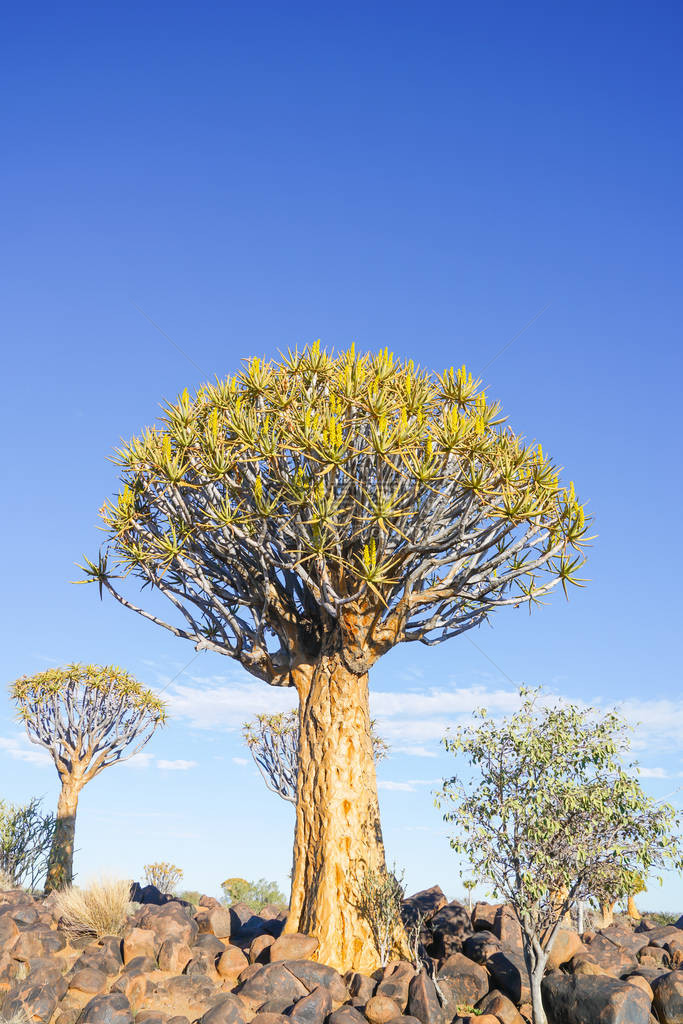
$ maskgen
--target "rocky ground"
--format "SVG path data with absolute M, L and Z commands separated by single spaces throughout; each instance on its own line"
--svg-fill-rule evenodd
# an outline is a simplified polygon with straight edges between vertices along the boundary
M 449 902 L 438 887 L 416 894 L 404 904 L 407 920 L 418 910 L 428 915 L 423 935 L 433 970 L 416 971 L 409 962 L 396 962 L 370 976 L 350 972 L 345 976 L 315 960 L 316 940 L 304 935 L 282 935 L 283 915 L 270 907 L 255 915 L 242 903 L 227 909 L 208 896 L 196 907 L 161 895 L 152 887 L 134 889 L 136 906 L 123 937 L 73 938 L 60 927 L 50 899 L 34 898 L 22 892 L 0 893 L 0 1022 L 25 1017 L 44 1024 L 247 1024 L 459 1024 L 524 1024 L 532 1019 L 519 928 L 509 907 L 478 903 L 470 916 L 461 903 Z M 544 999 L 551 1024 L 683 1024 L 683 918 L 675 925 L 661 927 L 644 920 L 635 930 L 621 923 L 582 938 L 569 929 L 559 933 L 544 984 Z

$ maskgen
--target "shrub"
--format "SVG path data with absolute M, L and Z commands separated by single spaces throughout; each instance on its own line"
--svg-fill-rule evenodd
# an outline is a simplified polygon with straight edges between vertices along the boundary
M 227 906 L 242 901 L 256 913 L 268 904 L 282 905 L 286 906 L 288 901 L 286 897 L 279 888 L 276 882 L 269 882 L 263 878 L 255 882 L 250 882 L 242 878 L 229 878 L 221 884 L 224 894 L 224 902 Z
M 197 907 L 202 895 L 199 891 L 189 890 L 183 890 L 177 894 L 178 898 L 183 900 Z
M 404 895 L 402 880 L 393 873 L 386 870 L 375 871 L 371 869 L 364 874 L 358 885 L 357 907 L 361 916 L 367 922 L 382 967 L 386 966 L 396 946 L 397 938 L 401 936 L 402 926 L 401 912 Z M 410 952 L 418 953 L 416 940 L 415 949 Z
M 16 805 L 0 800 L 0 888 L 11 888 L 25 886 L 32 890 L 39 887 L 46 873 L 48 858 L 55 830 L 55 817 L 51 814 L 43 815 L 40 809 L 40 798 L 32 798 L 26 805 Z
M 0 1024 L 32 1024 L 32 1019 L 24 1008 L 15 1004 L 15 995 L 10 991 L 0 991 Z
M 154 862 L 144 866 L 146 882 L 156 887 L 161 892 L 167 894 L 173 894 L 178 884 L 182 881 L 184 873 L 180 868 L 169 862 Z
M 85 888 L 69 887 L 57 893 L 55 906 L 56 912 L 66 930 L 79 935 L 93 934 L 98 937 L 106 935 L 122 935 L 131 906 L 130 897 L 131 882 L 127 880 L 103 878 L 92 882 Z

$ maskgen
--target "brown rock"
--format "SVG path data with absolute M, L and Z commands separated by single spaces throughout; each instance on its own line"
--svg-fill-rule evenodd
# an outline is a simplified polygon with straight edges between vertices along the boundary
M 208 1011 L 201 1018 L 201 1024 L 245 1024 L 244 1008 L 240 1001 L 233 995 L 227 994 Z
M 221 939 L 226 939 L 230 937 L 231 931 L 231 920 L 229 910 L 219 904 L 208 908 L 202 908 L 195 915 L 195 919 L 200 934 L 210 933 Z
M 461 1018 L 462 1024 L 500 1024 L 499 1018 L 491 1014 L 486 1013 L 479 1015 L 467 1015 Z M 519 1021 L 523 1020 L 518 1013 Z
M 249 963 L 265 963 L 269 962 L 269 948 L 275 941 L 274 937 L 268 934 L 262 934 L 254 938 L 249 947 L 248 957 Z
M 381 995 L 374 995 L 368 1001 L 365 1007 L 365 1016 L 371 1024 L 387 1024 L 390 1020 L 401 1016 L 401 1009 L 395 1001 L 387 996 Z
M 180 939 L 174 938 L 168 938 L 163 941 L 158 954 L 158 963 L 160 968 L 165 971 L 176 974 L 182 974 L 193 955 L 191 950 L 187 943 Z
M 491 904 L 481 901 L 475 904 L 472 911 L 471 918 L 472 926 L 475 931 L 489 931 L 494 933 L 494 924 L 497 912 L 502 905 L 500 904 Z
M 416 974 L 414 967 L 406 961 L 401 961 L 387 968 L 383 978 L 377 986 L 375 994 L 387 996 L 395 1002 L 404 1013 L 408 1003 L 410 983 Z
M 523 944 L 521 927 L 518 918 L 510 905 L 505 904 L 497 908 L 492 931 L 499 939 L 504 950 L 511 950 L 522 952 Z
M 408 1012 L 411 1016 L 418 1018 L 423 1024 L 444 1024 L 447 1015 L 445 1012 L 446 1008 L 441 1006 L 434 983 L 423 968 L 411 981 L 409 989 Z
M 586 950 L 586 948 L 577 932 L 568 928 L 560 928 L 555 936 L 547 962 L 547 970 L 555 969 L 568 962 L 575 956 Z
M 270 962 L 275 963 L 279 961 L 289 960 L 308 959 L 315 953 L 318 947 L 318 941 L 315 937 L 297 933 L 282 935 L 270 945 Z
M 443 907 L 448 903 L 447 899 L 439 885 L 418 892 L 403 900 L 403 917 L 407 924 L 417 919 L 418 914 L 424 916 L 428 920 Z
M 230 978 L 234 977 L 237 978 L 248 964 L 247 958 L 241 949 L 232 945 L 228 945 L 218 958 L 216 965 L 217 972 L 221 977 Z
M 248 1000 L 255 1001 L 259 1007 L 268 1000 L 274 997 L 288 999 L 291 1004 L 308 993 L 305 985 L 300 981 L 281 963 L 275 963 L 262 966 L 258 965 L 252 965 L 246 970 L 252 970 L 256 967 L 256 972 L 243 982 L 240 974 L 240 991 Z
M 0 949 L 5 952 L 9 952 L 19 935 L 19 929 L 14 919 L 7 915 L 3 915 L 0 919 Z
M 378 986 L 377 980 L 371 977 L 358 972 L 349 971 L 345 977 L 349 992 L 352 997 L 358 997 L 362 1003 L 366 1003 L 375 993 Z M 343 1022 L 338 1023 L 343 1024 Z
M 129 964 L 132 960 L 140 956 L 156 958 L 157 946 L 157 939 L 154 931 L 150 929 L 134 928 L 123 938 L 122 955 L 124 965 Z
M 259 1011 L 252 1019 L 252 1024 L 288 1024 L 289 1018 L 285 1015 L 278 1013 L 265 1012 Z
M 442 965 L 437 975 L 440 986 L 442 981 L 450 995 L 449 1004 L 475 1005 L 489 990 L 489 978 L 485 969 L 481 966 L 460 953 L 453 953 Z
M 585 976 L 569 975 L 557 970 L 545 976 L 542 983 L 542 998 L 550 1021 L 583 1021 L 604 1024 L 649 1024 L 650 1004 L 648 995 L 635 986 L 608 976 Z
M 326 1018 L 332 1011 L 332 999 L 329 991 L 319 985 L 307 996 L 297 1001 L 289 1012 L 289 1018 L 300 1024 L 323 1024 Z
M 333 1003 L 337 1004 L 346 1002 L 349 994 L 346 983 L 340 974 L 333 968 L 324 964 L 307 960 L 299 960 L 297 961 L 285 961 L 284 965 L 311 993 L 319 986 L 329 991 Z
M 491 1014 L 502 1024 L 524 1024 L 524 1020 L 514 1004 L 509 998 L 497 990 L 493 990 L 484 996 L 476 1005 L 477 1009 L 482 1010 L 484 1014 Z
M 133 1016 L 127 998 L 121 993 L 97 996 L 90 1000 L 84 1008 L 79 1018 L 79 1024 L 132 1024 Z
M 653 1000 L 653 1006 L 660 1024 L 680 1024 L 683 1020 L 683 971 L 670 971 L 653 982 L 652 987 L 654 995 Z
M 648 981 L 643 976 L 633 975 L 625 979 L 627 983 L 633 984 L 642 989 L 648 996 L 652 1004 L 652 1002 L 654 997 L 653 990 Z
M 365 1024 L 365 1019 L 358 1009 L 352 1006 L 347 1004 L 334 1011 L 328 1018 L 327 1024 Z M 269 1022 L 263 1022 L 263 1024 L 269 1024 Z M 257 1021 L 257 1024 L 262 1023 Z M 402 1020 L 405 1018 L 398 1018 Z M 277 1024 L 277 1022 L 272 1023 Z
M 607 975 L 609 973 L 598 964 L 583 954 L 573 958 L 571 962 L 571 969 L 573 974 L 593 976 Z
M 74 973 L 69 982 L 69 989 L 85 993 L 91 995 L 99 994 L 105 991 L 108 979 L 105 973 L 94 968 L 88 968 L 87 967 L 79 970 Z

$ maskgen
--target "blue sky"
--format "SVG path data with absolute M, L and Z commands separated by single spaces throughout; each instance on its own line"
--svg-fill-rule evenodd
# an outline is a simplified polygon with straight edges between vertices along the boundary
M 453 764 L 439 751 L 439 735 L 480 703 L 505 712 L 522 680 L 583 702 L 624 702 L 651 793 L 681 802 L 680 590 L 676 570 L 681 501 L 679 418 L 681 370 L 681 9 L 675 4 L 473 5 L 434 3 L 35 5 L 6 12 L 2 44 L 3 120 L 1 285 L 4 350 L 2 669 L 4 680 L 73 660 L 120 663 L 169 698 L 173 721 L 135 765 L 110 769 L 82 794 L 76 867 L 81 879 L 104 868 L 137 875 L 148 860 L 172 860 L 184 868 L 187 886 L 213 892 L 226 876 L 273 877 L 285 886 L 291 860 L 292 808 L 266 791 L 240 740 L 239 724 L 255 712 L 287 705 L 289 701 L 220 656 L 194 650 L 84 587 L 72 586 L 78 559 L 98 549 L 97 509 L 118 486 L 109 455 L 116 444 L 154 420 L 161 400 L 237 369 L 242 358 L 321 338 L 329 347 L 389 348 L 435 369 L 463 363 L 482 376 L 517 431 L 541 441 L 589 500 L 599 536 L 588 556 L 589 586 L 532 614 L 503 609 L 488 627 L 437 648 L 399 647 L 376 666 L 371 681 L 375 711 L 393 752 L 379 770 L 388 859 L 404 867 L 411 890 L 439 882 L 451 897 L 463 890 L 431 793 Z M 25 742 L 7 699 L 0 701 L 0 795 L 16 800 L 56 796 L 56 774 Z M 640 902 L 683 910 L 683 883 L 670 876 Z

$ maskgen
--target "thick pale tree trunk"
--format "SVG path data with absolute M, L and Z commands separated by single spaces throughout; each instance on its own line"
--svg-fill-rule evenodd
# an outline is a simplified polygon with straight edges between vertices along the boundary
M 602 917 L 602 927 L 607 927 L 614 923 L 614 903 L 607 903 L 605 904 L 601 904 L 600 909 Z
M 76 815 L 80 788 L 71 778 L 62 781 L 62 787 L 58 802 L 55 832 L 49 857 L 45 889 L 46 893 L 61 889 L 71 884 L 73 876 L 73 863 Z
M 342 971 L 352 969 L 369 972 L 379 965 L 368 925 L 357 912 L 358 884 L 368 869 L 383 871 L 385 864 L 370 725 L 367 673 L 357 674 L 349 670 L 338 651 L 322 657 L 309 677 L 296 679 L 300 702 L 299 764 L 292 895 L 286 931 L 312 934 L 319 940 L 318 959 Z
M 641 920 L 641 915 L 636 906 L 634 896 L 629 894 L 627 904 L 627 913 L 630 919 L 638 921 Z
M 532 1014 L 533 1024 L 548 1024 L 546 1012 L 543 1005 L 541 987 L 544 972 L 542 967 L 535 969 L 530 978 L 530 982 L 532 1006 Z

